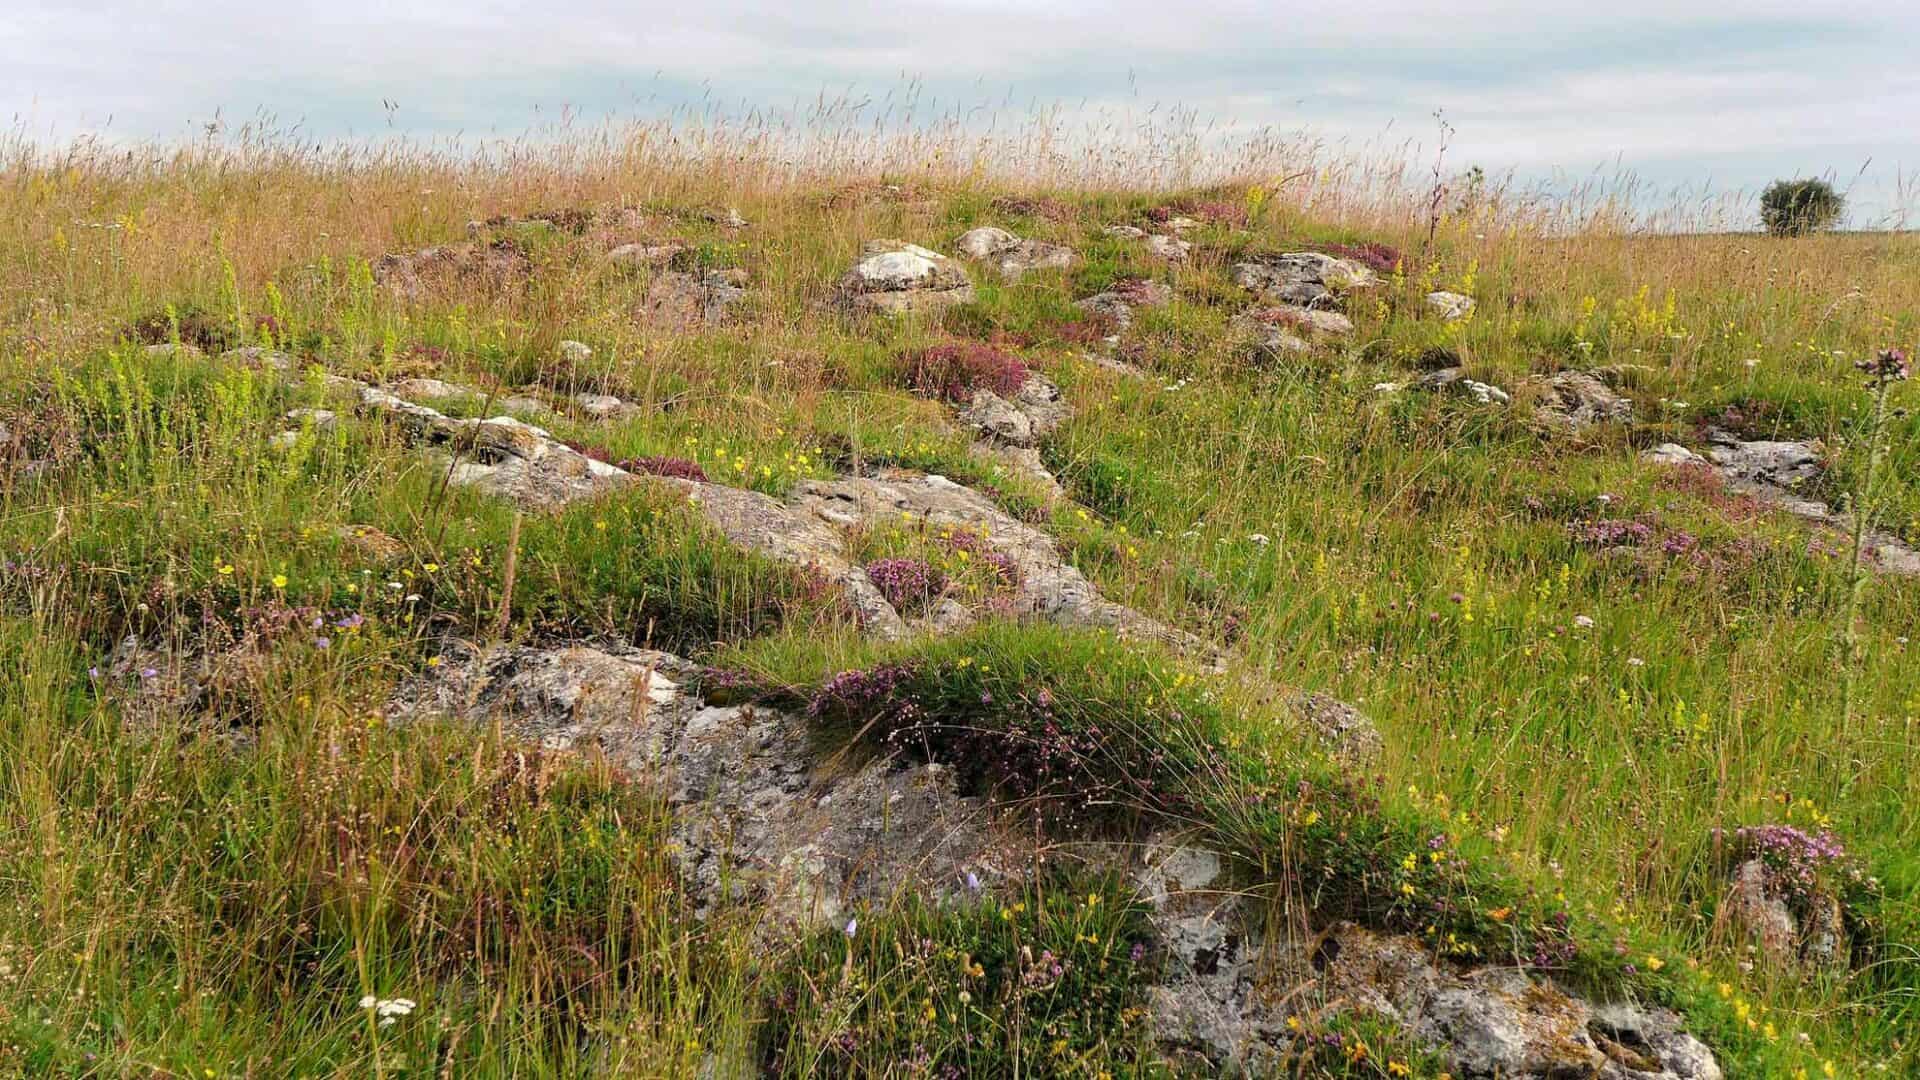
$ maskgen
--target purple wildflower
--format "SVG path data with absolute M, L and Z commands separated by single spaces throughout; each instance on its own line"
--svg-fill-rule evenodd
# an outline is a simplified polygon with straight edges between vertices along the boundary
M 866 567 L 866 575 L 888 602 L 903 613 L 924 610 L 946 586 L 944 575 L 938 570 L 922 560 L 907 558 L 877 560 Z

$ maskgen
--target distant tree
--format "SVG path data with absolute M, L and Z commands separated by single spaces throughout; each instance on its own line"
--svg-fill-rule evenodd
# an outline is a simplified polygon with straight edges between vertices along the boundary
M 1770 233 L 1779 236 L 1798 236 L 1831 228 L 1838 223 L 1844 210 L 1845 199 L 1828 182 L 1818 179 L 1777 180 L 1764 191 L 1760 204 L 1763 224 Z

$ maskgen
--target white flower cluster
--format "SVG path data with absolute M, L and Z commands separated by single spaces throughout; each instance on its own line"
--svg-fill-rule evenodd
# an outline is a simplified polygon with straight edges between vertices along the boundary
M 408 1015 L 417 1007 L 417 1002 L 407 998 L 379 999 L 372 995 L 366 995 L 358 1001 L 358 1008 L 374 1011 L 378 1017 L 378 1025 L 383 1028 L 393 1025 L 399 1018 Z

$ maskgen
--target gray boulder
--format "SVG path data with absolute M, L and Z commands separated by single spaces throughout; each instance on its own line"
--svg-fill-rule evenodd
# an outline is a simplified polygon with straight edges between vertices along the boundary
M 604 257 L 605 261 L 614 266 L 625 268 L 664 268 L 691 250 L 687 245 L 675 243 L 650 244 L 646 243 L 630 243 L 617 246 L 608 251 Z
M 1435 291 L 1427 294 L 1425 300 L 1426 305 L 1435 310 L 1443 321 L 1453 321 L 1466 317 L 1475 309 L 1475 301 L 1472 297 L 1457 293 L 1445 291 Z
M 934 312 L 974 299 L 974 290 L 964 270 L 954 260 L 925 248 L 895 240 L 875 240 L 865 246 L 862 257 L 840 280 L 841 301 L 854 311 L 894 315 Z
M 1192 248 L 1192 243 L 1176 236 L 1160 235 L 1146 236 L 1144 245 L 1147 252 L 1154 257 L 1167 262 L 1184 262 L 1189 258 Z
M 534 509 L 554 509 L 578 499 L 596 496 L 633 480 L 624 470 L 579 454 L 536 426 L 505 416 L 482 420 L 454 419 L 377 387 L 362 387 L 359 406 L 364 414 L 385 418 L 396 425 L 408 439 L 452 456 L 448 482 L 458 486 L 470 486 Z
M 1639 456 L 1641 461 L 1648 464 L 1668 466 L 1675 466 L 1701 463 L 1705 460 L 1686 447 L 1675 443 L 1662 443 L 1657 446 L 1643 450 Z
M 1372 271 L 1359 263 L 1316 252 L 1299 252 L 1249 259 L 1233 266 L 1233 278 L 1237 284 L 1270 300 L 1305 307 L 1330 307 L 1343 293 L 1369 287 L 1376 281 Z
M 1535 407 L 1535 416 L 1550 425 L 1567 431 L 1578 431 L 1604 423 L 1630 423 L 1632 419 L 1632 400 L 1613 391 L 1604 381 L 1584 372 L 1563 371 L 1547 376 L 1536 377 L 1527 381 L 1539 394 Z
M 1071 249 L 1061 245 L 1023 239 L 1003 229 L 991 226 L 976 228 L 962 235 L 956 242 L 956 248 L 965 258 L 991 263 L 1004 278 L 1016 279 L 1030 271 L 1042 269 L 1064 269 L 1072 265 L 1075 255 Z

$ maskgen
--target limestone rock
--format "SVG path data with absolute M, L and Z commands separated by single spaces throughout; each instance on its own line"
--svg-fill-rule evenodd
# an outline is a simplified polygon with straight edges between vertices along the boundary
M 849 915 L 909 889 L 935 899 L 964 890 L 969 874 L 986 882 L 1002 877 L 1012 860 L 987 804 L 958 795 L 951 771 L 937 765 L 911 765 L 880 758 L 847 761 L 817 748 L 805 716 L 750 705 L 710 706 L 685 686 L 699 668 L 670 654 L 627 648 L 566 645 L 551 648 L 504 646 L 483 650 L 450 646 L 441 665 L 403 687 L 387 709 L 396 721 L 446 717 L 500 726 L 516 737 L 555 752 L 593 752 L 662 793 L 674 811 L 672 832 L 681 872 L 702 909 L 733 900 L 763 902 L 774 915 L 768 934 L 844 924 Z
M 1720 1080 L 1722 1074 L 1706 1046 L 1680 1030 L 1674 1014 L 1623 1003 L 1594 1004 L 1517 968 L 1494 965 L 1460 967 L 1434 957 L 1416 936 L 1375 933 L 1349 923 L 1336 923 L 1305 935 L 1270 939 L 1262 913 L 1241 899 L 1217 854 L 1174 837 L 1160 836 L 1145 843 L 1133 878 L 1166 955 L 1166 970 L 1148 998 L 1157 1037 L 1168 1049 L 1188 1051 L 1216 1071 L 1262 1073 L 1276 1065 L 1292 1036 L 1284 1020 L 1299 1010 L 1298 991 L 1315 990 L 1313 999 L 1387 1018 L 1435 1047 L 1457 1077 L 1550 1079 L 1579 1076 L 1632 1080 Z
M 1102 231 L 1105 235 L 1122 239 L 1142 240 L 1146 238 L 1147 234 L 1144 230 L 1134 226 L 1122 224 L 1111 224 L 1103 227 Z
M 961 236 L 956 243 L 956 250 L 969 259 L 990 262 L 1006 279 L 1016 279 L 1030 271 L 1041 269 L 1063 269 L 1072 265 L 1075 255 L 1071 249 L 1060 245 L 1023 239 L 1004 229 L 988 226 L 973 229 Z
M 581 391 L 572 396 L 574 403 L 581 413 L 595 420 L 608 420 L 623 419 L 636 414 L 640 411 L 639 407 L 614 395 Z
M 1175 649 L 1211 660 L 1215 651 L 1196 637 L 1100 596 L 1090 581 L 1062 557 L 1050 534 L 1009 515 L 980 493 L 942 477 L 903 475 L 803 482 L 796 493 L 796 504 L 823 522 L 844 530 L 889 520 L 918 520 L 936 529 L 949 527 L 979 534 L 993 551 L 1008 559 L 1019 575 L 1013 598 L 1016 613 L 1067 625 L 1108 628 L 1121 636 L 1159 641 Z
M 958 414 L 961 421 L 976 431 L 981 438 L 1007 445 L 1032 446 L 1035 440 L 1032 420 L 1012 404 L 989 389 L 982 388 L 975 391 L 972 402 Z
M 1070 412 L 1057 386 L 1043 376 L 1032 373 L 1010 400 L 987 389 L 978 389 L 969 405 L 958 413 L 958 419 L 975 433 L 974 453 L 1032 481 L 1050 504 L 1065 497 L 1065 490 L 1044 463 L 1036 447 L 1039 441 L 1063 423 Z
M 1851 957 L 1844 910 L 1839 899 L 1822 891 L 1800 896 L 1792 894 L 1760 858 L 1748 858 L 1734 868 L 1720 911 L 1721 917 L 1740 935 L 1776 964 L 1812 970 L 1846 971 Z
M 1066 419 L 1068 412 L 1057 386 L 1043 376 L 1033 374 L 1023 383 L 1012 400 L 1005 399 L 987 389 L 976 390 L 973 400 L 959 415 L 959 419 L 973 429 L 982 439 L 1009 446 L 1030 447 L 1057 427 Z
M 841 278 L 840 293 L 843 301 L 855 311 L 875 312 L 892 315 L 937 311 L 974 299 L 974 290 L 964 270 L 952 259 L 925 248 L 895 240 L 875 240 L 865 245 L 862 258 Z
M 1475 309 L 1475 302 L 1472 297 L 1448 291 L 1432 291 L 1425 296 L 1425 303 L 1437 312 L 1443 321 L 1453 321 L 1466 317 Z
M 417 377 L 403 380 L 393 385 L 392 392 L 397 396 L 413 402 L 455 400 L 465 398 L 480 398 L 486 395 L 474 388 L 456 385 L 434 378 Z
M 1535 408 L 1536 415 L 1553 426 L 1572 431 L 1578 431 L 1606 422 L 1629 423 L 1632 419 L 1632 401 L 1609 388 L 1602 380 L 1584 372 L 1562 371 L 1549 376 L 1536 377 L 1528 382 L 1541 393 Z
M 1673 466 L 1704 463 L 1704 459 L 1686 447 L 1675 443 L 1662 443 L 1657 446 L 1643 450 L 1639 456 L 1641 461 L 1649 464 Z
M 840 588 L 868 633 L 893 641 L 906 636 L 906 623 L 881 594 L 862 569 L 849 560 L 842 537 L 833 527 L 803 510 L 757 492 L 691 480 L 661 477 L 653 480 L 685 491 L 691 504 L 734 545 L 786 563 L 812 570 Z
M 361 411 L 393 420 L 410 439 L 453 454 L 449 483 L 473 487 L 535 509 L 553 509 L 580 498 L 592 497 L 632 481 L 632 476 L 614 466 L 586 457 L 552 438 L 545 430 L 506 416 L 483 420 L 457 420 L 376 387 L 361 388 Z
M 1291 700 L 1294 711 L 1314 729 L 1330 746 L 1337 757 L 1349 760 L 1366 760 L 1378 755 L 1383 747 L 1382 738 L 1373 723 L 1355 707 L 1321 692 L 1309 691 L 1294 694 Z
M 1270 300 L 1305 307 L 1330 307 L 1342 292 L 1370 287 L 1375 281 L 1372 271 L 1359 263 L 1316 252 L 1297 252 L 1251 259 L 1233 266 L 1233 277 L 1237 284 Z
M 1312 336 L 1344 336 L 1354 331 L 1354 325 L 1348 317 L 1335 311 L 1285 304 L 1255 308 L 1235 317 L 1236 327 L 1250 327 L 1257 333 L 1302 334 Z
M 1133 281 L 1119 285 L 1112 289 L 1076 301 L 1076 307 L 1110 319 L 1122 330 L 1130 326 L 1134 307 L 1159 307 L 1170 303 L 1173 297 L 1172 289 L 1164 283 L 1156 281 Z
M 604 258 L 607 263 L 621 268 L 665 268 L 693 249 L 683 244 L 673 243 L 650 244 L 644 243 L 629 243 L 617 246 L 607 252 Z
M 1192 249 L 1192 243 L 1176 236 L 1152 235 L 1145 238 L 1145 248 L 1149 254 L 1166 262 L 1184 262 L 1188 259 Z
M 1466 378 L 1462 369 L 1454 366 L 1429 372 L 1416 381 L 1415 388 L 1430 391 L 1451 391 L 1471 396 L 1478 404 L 1509 404 L 1512 396 L 1504 390 L 1493 385 Z
M 499 400 L 497 404 L 499 408 L 510 413 L 518 413 L 543 418 L 550 417 L 553 411 L 543 398 L 524 393 L 510 395 Z
M 1792 490 L 1819 477 L 1824 470 L 1824 464 L 1817 448 L 1810 443 L 1786 441 L 1743 441 L 1729 437 L 1716 437 L 1707 455 L 1727 478 L 1737 482 Z
M 1665 464 L 1707 463 L 1735 491 L 1751 495 L 1772 506 L 1839 534 L 1850 535 L 1851 516 L 1801 493 L 1800 489 L 1824 473 L 1825 465 L 1819 445 L 1810 442 L 1745 440 L 1717 429 L 1708 433 L 1712 443 L 1705 459 L 1689 454 L 1688 459 L 1665 453 L 1667 446 L 1643 454 L 1644 459 Z M 1870 527 L 1863 536 L 1865 563 L 1883 572 L 1903 576 L 1920 576 L 1920 552 L 1896 535 Z

